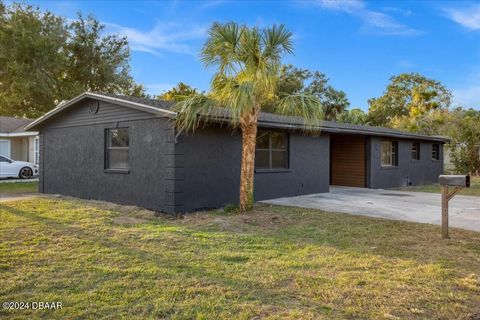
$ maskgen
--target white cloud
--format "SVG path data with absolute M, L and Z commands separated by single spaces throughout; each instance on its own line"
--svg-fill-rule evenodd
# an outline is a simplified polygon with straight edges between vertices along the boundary
M 443 10 L 447 17 L 457 23 L 470 30 L 480 30 L 480 4 L 478 4 L 468 8 L 458 9 L 450 8 L 446 8 Z
M 206 35 L 206 28 L 202 26 L 175 23 L 157 24 L 153 29 L 145 31 L 116 24 L 110 23 L 105 23 L 106 27 L 106 32 L 112 34 L 118 34 L 122 36 L 126 36 L 129 42 L 131 50 L 140 51 L 156 54 L 161 54 L 162 51 L 166 51 L 178 53 L 195 55 L 197 53 L 192 50 L 190 43 L 192 40 L 203 39 Z
M 341 11 L 352 14 L 356 11 L 363 10 L 365 9 L 365 6 L 363 2 L 359 0 L 347 0 L 343 1 L 333 0 L 319 0 L 315 3 L 324 9 L 332 10 Z
M 368 8 L 364 2 L 360 0 L 348 0 L 344 1 L 332 0 L 316 0 L 314 3 L 322 9 L 343 12 L 355 16 L 362 20 L 364 25 L 363 29 L 367 31 L 385 35 L 417 35 L 421 33 L 420 31 L 409 27 L 399 22 L 391 16 L 385 13 L 368 9 Z
M 201 9 L 206 9 L 219 6 L 224 4 L 228 1 L 222 0 L 209 0 L 211 1 L 206 1 L 201 3 L 200 8 Z
M 410 16 L 414 13 L 410 10 L 404 10 L 399 8 L 393 7 L 384 7 L 383 6 L 382 11 L 387 12 L 398 14 L 400 14 L 404 16 Z

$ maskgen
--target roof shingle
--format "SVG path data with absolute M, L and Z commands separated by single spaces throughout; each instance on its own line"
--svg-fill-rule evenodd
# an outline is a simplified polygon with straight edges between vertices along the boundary
M 432 136 L 396 130 L 390 128 L 369 126 L 367 125 L 358 125 L 346 123 L 342 123 L 333 121 L 322 121 L 320 128 L 321 131 L 332 133 L 345 133 L 392 137 L 405 138 L 440 141 L 444 142 L 449 140 L 449 138 L 441 136 Z M 304 120 L 300 117 L 284 116 L 275 114 L 262 112 L 259 118 L 259 125 L 268 127 L 268 126 L 287 129 L 300 129 L 304 128 Z M 162 100 L 127 96 L 111 94 L 101 94 L 111 97 L 143 104 L 160 109 L 170 110 L 174 103 Z M 218 114 L 214 115 L 221 120 L 225 120 L 229 118 L 224 111 L 219 110 Z
M 126 105 L 130 103 L 132 107 L 145 107 L 147 112 L 160 113 L 166 113 L 173 117 L 177 114 L 171 110 L 174 103 L 163 100 L 112 94 L 87 92 L 59 106 L 35 121 L 29 126 L 29 130 L 34 129 L 42 122 L 57 113 L 81 99 L 87 97 L 95 99 L 104 96 L 105 99 L 115 100 L 116 99 Z M 322 121 L 319 127 L 320 131 L 332 133 L 338 133 L 359 134 L 377 136 L 382 136 L 396 138 L 414 139 L 445 142 L 450 140 L 447 137 L 433 136 L 401 131 L 388 128 L 363 125 L 358 125 L 329 121 Z M 264 127 L 269 127 L 300 130 L 305 129 L 303 118 L 299 117 L 285 116 L 261 112 L 259 119 L 259 126 Z M 227 109 L 219 108 L 206 116 L 217 122 L 228 122 L 229 118 L 229 113 Z
M 97 93 L 96 94 L 107 96 L 114 98 L 132 102 L 137 103 L 144 104 L 153 107 L 161 109 L 169 110 L 173 105 L 173 103 L 168 101 L 156 99 L 139 97 L 130 96 L 113 94 Z
M 14 133 L 25 132 L 24 128 L 25 126 L 33 121 L 29 119 L 12 117 L 0 116 L 0 133 Z

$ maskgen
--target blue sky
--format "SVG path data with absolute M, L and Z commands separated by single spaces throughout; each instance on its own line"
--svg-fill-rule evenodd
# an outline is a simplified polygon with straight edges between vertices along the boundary
M 136 81 L 145 84 L 150 94 L 158 94 L 181 81 L 203 90 L 208 90 L 212 70 L 205 70 L 197 57 L 205 38 L 208 27 L 215 21 L 225 22 L 232 21 L 264 27 L 274 24 L 285 24 L 294 35 L 295 55 L 285 57 L 286 63 L 326 73 L 333 86 L 346 92 L 352 107 L 368 108 L 367 100 L 382 94 L 391 76 L 404 72 L 418 72 L 440 81 L 454 92 L 454 104 L 480 109 L 480 1 L 341 1 L 327 0 L 307 1 L 208 1 L 152 1 L 146 2 L 108 1 L 42 1 L 31 2 L 60 15 L 73 19 L 78 11 L 92 13 L 107 26 L 107 31 L 128 36 L 132 52 L 132 73 Z

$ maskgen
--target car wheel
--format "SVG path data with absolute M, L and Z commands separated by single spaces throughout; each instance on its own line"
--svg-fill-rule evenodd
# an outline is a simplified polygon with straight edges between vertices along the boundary
M 19 177 L 22 179 L 28 179 L 32 178 L 33 174 L 33 173 L 32 169 L 28 167 L 25 167 L 21 169 L 19 173 Z

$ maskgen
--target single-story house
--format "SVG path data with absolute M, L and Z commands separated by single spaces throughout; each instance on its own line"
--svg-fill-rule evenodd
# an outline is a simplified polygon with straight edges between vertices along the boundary
M 2 155 L 17 161 L 24 161 L 38 164 L 39 156 L 39 147 L 38 132 L 25 130 L 25 126 L 31 123 L 33 120 L 21 118 L 0 116 L 0 155 Z
M 134 205 L 169 213 L 183 212 L 238 203 L 241 156 L 241 134 L 230 128 L 219 118 L 217 123 L 208 125 L 192 134 L 176 131 L 174 123 L 176 113 L 170 109 L 172 104 L 160 100 L 87 92 L 57 107 L 27 126 L 27 130 L 40 131 L 40 193 L 62 194 Z M 315 193 L 328 192 L 330 185 L 352 186 L 367 188 L 385 188 L 434 183 L 443 171 L 443 147 L 447 138 L 421 135 L 384 128 L 323 121 L 318 135 L 305 133 L 302 118 L 262 113 L 260 117 L 255 166 L 254 198 L 258 200 Z

